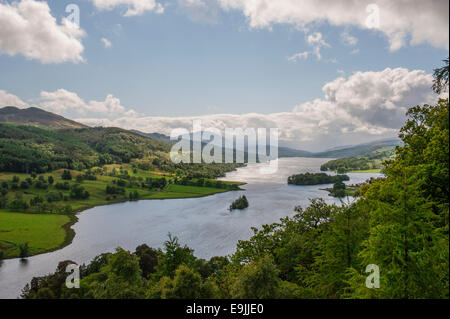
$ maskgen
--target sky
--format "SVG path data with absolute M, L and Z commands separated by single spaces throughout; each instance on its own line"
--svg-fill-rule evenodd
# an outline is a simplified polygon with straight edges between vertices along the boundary
M 192 128 L 192 120 L 200 119 L 204 127 L 279 128 L 280 144 L 313 151 L 396 136 L 404 121 L 407 108 L 419 104 L 436 102 L 438 98 L 431 90 L 433 69 L 442 65 L 442 60 L 448 56 L 449 38 L 449 0 L 363 0 L 359 1 L 313 0 L 76 0 L 68 1 L 0 0 L 0 106 L 12 105 L 23 108 L 35 106 L 93 126 L 117 126 L 129 129 L 168 134 L 175 128 Z

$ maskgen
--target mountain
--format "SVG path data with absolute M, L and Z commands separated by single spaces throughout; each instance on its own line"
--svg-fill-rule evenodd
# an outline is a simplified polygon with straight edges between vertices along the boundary
M 378 150 L 385 149 L 392 149 L 401 144 L 401 140 L 397 138 L 380 140 L 356 145 L 337 146 L 322 152 L 317 152 L 313 153 L 308 151 L 295 149 L 288 147 L 278 146 L 278 158 L 289 157 L 306 157 L 329 158 L 339 158 L 368 155 Z M 169 136 L 158 133 L 144 133 L 140 131 L 132 130 L 137 134 L 155 139 L 168 144 L 173 145 L 176 141 L 171 141 Z M 203 141 L 203 146 L 207 144 L 207 142 Z M 222 139 L 222 145 L 224 145 L 224 139 Z M 247 144 L 245 144 L 245 149 L 247 148 Z M 190 137 L 192 138 L 192 133 Z
M 136 130 L 129 130 L 132 132 L 145 137 L 151 138 L 155 140 L 159 141 L 163 143 L 169 144 L 171 145 L 176 143 L 176 141 L 171 141 L 169 136 L 163 134 L 157 133 L 146 133 Z
M 43 110 L 35 107 L 31 107 L 26 109 L 20 109 L 11 105 L 6 107 L 0 108 L 0 122 L 6 123 L 25 124 L 23 125 L 41 126 L 55 128 L 59 129 L 62 128 L 86 128 L 87 126 L 82 124 L 65 118 L 59 115 L 49 112 Z
M 396 147 L 401 145 L 401 140 L 397 138 L 389 139 L 375 141 L 346 147 L 342 148 L 335 148 L 324 151 L 325 152 L 314 153 L 314 157 L 325 158 L 341 158 L 348 157 L 363 156 L 368 155 L 378 150 L 385 149 L 392 149 Z

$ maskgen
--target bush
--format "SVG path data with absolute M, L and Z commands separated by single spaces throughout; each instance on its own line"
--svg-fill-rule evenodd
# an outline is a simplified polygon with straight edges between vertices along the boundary
M 29 249 L 28 242 L 21 244 L 18 245 L 19 251 L 19 257 L 22 259 L 24 259 L 28 257 L 29 253 Z
M 51 203 L 52 202 L 57 202 L 62 200 L 63 198 L 63 194 L 60 192 L 49 192 L 48 194 L 47 192 L 46 198 L 47 202 Z
M 64 170 L 61 176 L 62 179 L 65 180 L 71 180 L 72 178 L 72 176 L 69 170 Z
M 75 199 L 86 199 L 90 196 L 89 192 L 84 189 L 84 187 L 78 184 L 76 184 L 72 186 L 70 192 L 70 198 Z
M 121 194 L 121 195 L 125 194 L 125 189 L 120 187 L 113 186 L 107 185 L 106 188 L 106 194 L 114 195 L 115 194 Z
M 69 190 L 70 188 L 70 186 L 68 182 L 60 183 L 59 181 L 57 184 L 56 182 L 55 188 L 61 190 Z
M 231 204 L 229 210 L 231 211 L 237 209 L 244 209 L 248 207 L 249 205 L 248 201 L 245 195 L 244 195 L 240 197 Z
M 29 188 L 29 184 L 25 181 L 22 181 L 20 184 L 20 188 L 23 189 L 27 189 Z

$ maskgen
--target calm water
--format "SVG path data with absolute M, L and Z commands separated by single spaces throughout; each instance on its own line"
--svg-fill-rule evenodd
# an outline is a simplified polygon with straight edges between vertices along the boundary
M 203 258 L 233 254 L 238 240 L 248 239 L 252 235 L 251 228 L 278 221 L 280 218 L 293 215 L 293 209 L 296 205 L 307 206 L 311 198 L 323 197 L 330 203 L 339 202 L 320 189 L 327 185 L 313 186 L 295 186 L 286 184 L 287 176 L 303 172 L 318 172 L 321 165 L 329 159 L 295 158 L 284 158 L 279 160 L 279 168 L 277 174 L 261 175 L 259 169 L 264 164 L 255 164 L 227 174 L 223 180 L 240 181 L 248 183 L 242 187 L 245 191 L 231 192 L 195 199 L 149 200 L 129 202 L 93 208 L 78 214 L 79 220 L 72 228 L 77 232 L 72 244 L 58 251 L 31 257 L 26 264 L 17 259 L 5 260 L 0 268 L 0 298 L 16 298 L 24 286 L 35 276 L 41 276 L 54 272 L 59 261 L 70 260 L 80 263 L 87 263 L 98 254 L 113 250 L 119 246 L 128 250 L 134 250 L 136 246 L 145 243 L 152 247 L 158 248 L 162 246 L 169 232 L 179 237 L 181 243 L 186 244 L 193 249 L 196 256 Z M 245 194 L 251 206 L 246 210 L 229 212 L 227 208 L 240 194 Z M 370 173 L 351 173 L 349 183 L 358 183 L 381 175 Z

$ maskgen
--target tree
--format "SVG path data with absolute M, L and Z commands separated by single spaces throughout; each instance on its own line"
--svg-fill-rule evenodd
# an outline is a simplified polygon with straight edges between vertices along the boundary
M 71 180 L 72 178 L 72 176 L 69 170 L 64 170 L 61 176 L 62 179 L 65 180 Z
M 53 176 L 49 175 L 51 176 L 48 176 L 48 184 L 53 185 L 54 181 L 54 180 Z
M 28 242 L 23 243 L 18 245 L 19 251 L 19 258 L 24 259 L 26 259 L 28 257 L 29 253 L 29 247 Z
M 433 75 L 435 79 L 432 87 L 434 91 L 438 94 L 439 94 L 444 91 L 448 90 L 449 76 L 449 58 L 442 60 L 446 64 L 440 68 L 436 68 Z
M 262 299 L 275 298 L 277 295 L 280 281 L 278 277 L 278 271 L 272 259 L 265 255 L 263 258 L 244 266 L 237 277 L 234 285 L 232 288 L 232 294 L 234 298 L 245 299 Z
M 158 252 L 145 244 L 142 244 L 136 248 L 135 254 L 139 257 L 139 265 L 142 272 L 143 277 L 147 279 L 148 279 L 150 274 L 154 273 L 158 264 Z
M 169 238 L 164 244 L 165 250 L 165 254 L 162 254 L 159 258 L 159 263 L 157 269 L 159 277 L 165 276 L 173 278 L 175 274 L 175 270 L 182 264 L 189 266 L 194 262 L 195 258 L 191 249 L 186 246 L 182 247 L 179 243 L 177 236 L 172 236 L 169 232 L 168 236 Z

